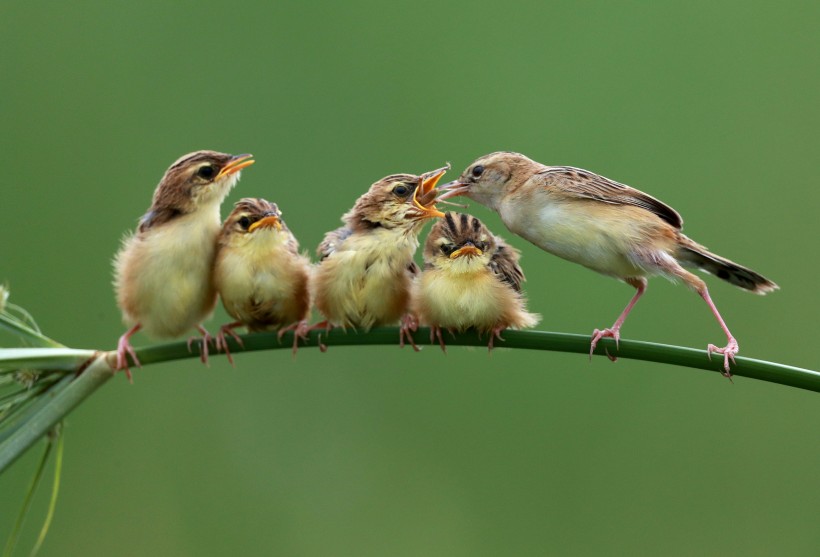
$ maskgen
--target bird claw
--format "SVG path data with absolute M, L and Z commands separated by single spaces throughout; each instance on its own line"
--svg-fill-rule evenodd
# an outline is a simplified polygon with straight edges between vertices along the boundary
M 418 327 L 418 321 L 415 316 L 409 314 L 402 316 L 400 330 L 400 341 L 399 345 L 402 349 L 405 345 L 405 338 L 416 352 L 420 351 L 419 347 L 416 344 L 411 333 L 417 331 Z
M 731 380 L 732 375 L 730 371 L 731 364 L 736 364 L 735 360 L 735 356 L 739 351 L 739 346 L 737 342 L 734 338 L 730 338 L 726 346 L 721 348 L 709 343 L 707 347 L 707 354 L 710 360 L 712 353 L 722 354 L 724 358 L 724 370 L 723 375 Z
M 224 351 L 229 362 L 233 367 L 234 361 L 230 352 L 226 337 L 226 335 L 230 335 L 237 343 L 241 347 L 244 349 L 244 343 L 239 335 L 232 328 L 237 325 L 232 323 L 221 326 L 219 331 L 215 338 L 215 347 L 217 352 Z M 189 351 L 190 349 L 190 340 L 189 342 Z
M 507 328 L 505 327 L 495 327 L 491 332 L 489 341 L 488 346 L 488 352 L 492 353 L 491 352 L 494 347 L 494 339 L 497 338 L 503 342 L 506 340 L 501 336 L 501 332 Z
M 296 356 L 298 349 L 298 342 L 300 339 L 306 344 L 309 339 L 308 333 L 314 328 L 308 324 L 307 320 L 301 320 L 285 327 L 280 328 L 277 334 L 277 338 L 280 342 L 284 334 L 292 330 L 294 334 L 292 349 L 293 358 Z
M 142 367 L 133 347 L 125 334 L 119 340 L 118 344 L 115 371 L 122 370 L 125 372 L 126 376 L 130 383 L 133 383 L 133 377 L 128 365 L 127 357 L 130 356 L 134 364 L 139 367 Z
M 620 336 L 618 328 L 607 328 L 603 330 L 596 329 L 593 331 L 589 355 L 591 360 L 598 342 L 603 338 L 614 338 L 616 345 L 616 350 L 619 346 L 619 340 Z M 613 362 L 617 360 L 617 358 L 611 355 L 607 351 L 606 356 Z
M 187 341 L 188 351 L 192 353 L 192 345 L 194 341 L 199 341 L 200 347 L 200 359 L 207 367 L 209 359 L 209 350 L 208 345 L 214 342 L 214 338 L 210 334 L 204 327 L 198 325 L 197 329 L 203 336 L 199 339 L 196 337 L 189 337 Z
M 442 350 L 446 355 L 447 352 L 446 347 L 441 331 L 441 327 L 437 326 L 430 326 L 430 343 L 433 344 L 438 340 L 438 342 Z
M 314 330 L 321 330 L 323 329 L 326 334 L 330 333 L 334 326 L 332 322 L 328 320 L 325 320 L 308 327 L 306 330 L 306 333 Z M 317 342 L 320 352 L 326 352 L 328 348 L 326 344 L 322 343 L 322 337 L 321 332 L 317 337 Z

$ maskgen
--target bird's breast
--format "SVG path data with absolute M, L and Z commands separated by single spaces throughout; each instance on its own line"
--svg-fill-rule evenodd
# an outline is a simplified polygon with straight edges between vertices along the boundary
M 406 309 L 409 292 L 408 267 L 412 261 L 418 242 L 415 236 L 391 233 L 386 230 L 352 235 L 345 239 L 342 245 L 321 263 L 314 277 L 314 296 L 317 306 L 329 319 L 343 324 L 367 328 L 371 326 L 395 322 Z
M 195 213 L 179 217 L 165 224 L 129 238 L 117 258 L 117 277 L 118 297 L 128 320 L 142 323 L 145 330 L 154 336 L 165 337 L 177 336 L 204 320 L 213 308 L 215 297 L 211 274 L 216 238 L 220 227 L 218 212 L 206 214 Z

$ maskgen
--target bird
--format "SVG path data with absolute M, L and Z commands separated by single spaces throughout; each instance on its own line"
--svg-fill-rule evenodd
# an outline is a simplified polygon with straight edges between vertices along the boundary
M 402 319 L 400 346 L 404 345 L 405 336 L 415 348 L 410 331 L 416 326 L 407 314 L 412 279 L 420 271 L 413 258 L 419 244 L 418 235 L 427 219 L 444 216 L 436 207 L 436 184 L 448 169 L 450 165 L 419 175 L 395 174 L 384 177 L 371 185 L 367 192 L 358 198 L 353 207 L 342 218 L 343 226 L 326 234 L 317 251 L 319 259 L 311 280 L 312 300 L 325 319 L 312 328 L 340 326 L 368 330 L 372 327 L 393 324 Z
M 534 327 L 541 317 L 528 311 L 520 288 L 525 275 L 518 263 L 520 256 L 519 251 L 507 245 L 501 237 L 495 235 L 476 217 L 463 213 L 447 212 L 431 229 L 424 246 L 424 269 L 414 284 L 411 300 L 412 313 L 417 316 L 420 323 L 431 327 L 431 343 L 437 338 L 442 350 L 446 350 L 440 329 L 463 331 L 473 327 L 481 333 L 489 333 L 488 349 L 492 349 L 495 338 L 501 339 L 500 332 L 508 327 L 519 328 Z
M 244 325 L 250 332 L 279 327 L 279 338 L 288 330 L 296 330 L 293 347 L 295 353 L 299 338 L 304 338 L 307 316 L 310 309 L 308 283 L 311 266 L 309 258 L 299 253 L 299 243 L 288 228 L 277 205 L 261 198 L 243 198 L 235 204 L 234 209 L 226 219 L 218 238 L 213 274 L 214 284 L 226 311 L 235 321 L 222 326 L 216 337 L 216 348 L 224 350 L 229 361 L 233 363 L 225 336 L 230 335 L 242 346 L 242 341 L 233 328 Z
M 202 334 L 201 357 L 207 363 L 209 335 L 201 324 L 213 311 L 217 298 L 212 276 L 216 240 L 221 228 L 220 205 L 239 179 L 241 170 L 255 163 L 251 154 L 232 155 L 209 150 L 201 150 L 184 155 L 169 167 L 155 189 L 151 206 L 141 219 L 135 232 L 125 237 L 114 259 L 114 283 L 117 302 L 126 325 L 131 327 L 119 338 L 115 369 L 124 370 L 130 381 L 131 375 L 127 359 L 129 355 L 136 366 L 141 365 L 129 340 L 140 329 L 151 337 L 170 338 L 181 336 L 188 329 L 195 328 Z
M 609 337 L 618 342 L 622 325 L 637 301 L 646 291 L 648 277 L 660 275 L 675 281 L 680 280 L 705 301 L 727 338 L 725 347 L 707 345 L 707 356 L 713 353 L 723 355 L 723 374 L 731 378 L 730 365 L 739 350 L 739 346 L 711 298 L 705 282 L 686 268 L 699 269 L 750 292 L 763 295 L 780 287 L 756 272 L 715 254 L 682 233 L 683 219 L 673 208 L 646 193 L 587 170 L 566 166 L 547 166 L 516 152 L 495 152 L 479 158 L 467 167 L 458 179 L 439 187 L 454 196 L 463 195 L 496 212 L 509 230 L 548 252 L 624 282 L 637 290 L 612 327 L 592 331 L 590 357 L 600 339 Z

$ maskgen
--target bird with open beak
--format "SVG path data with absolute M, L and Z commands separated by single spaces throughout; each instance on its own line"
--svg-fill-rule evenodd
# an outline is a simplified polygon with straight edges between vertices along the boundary
M 304 336 L 307 325 L 306 319 L 310 308 L 308 285 L 311 261 L 299 252 L 298 242 L 286 225 L 277 205 L 260 198 L 244 198 L 238 202 L 224 223 L 218 239 L 213 279 L 226 311 L 235 321 L 222 326 L 216 338 L 217 349 L 225 351 L 229 361 L 233 362 L 225 337 L 230 334 L 242 347 L 242 339 L 234 332 L 234 328 L 243 325 L 251 332 L 279 328 L 279 337 L 287 330 L 296 330 L 293 347 L 296 352 L 298 339 Z
M 129 354 L 134 364 L 140 365 L 129 338 L 141 329 L 152 337 L 169 338 L 181 336 L 188 329 L 197 328 L 202 335 L 201 350 L 202 361 L 207 363 L 209 335 L 201 324 L 213 311 L 217 297 L 212 278 L 216 239 L 221 227 L 220 204 L 240 178 L 240 171 L 255 162 L 249 154 L 233 155 L 204 150 L 185 155 L 170 166 L 158 184 L 149 210 L 141 219 L 135 233 L 125 238 L 114 262 L 116 296 L 124 321 L 130 328 L 119 340 L 115 368 L 124 370 L 130 380 L 131 376 L 127 358 Z
M 536 326 L 541 316 L 527 312 L 521 288 L 524 275 L 518 263 L 520 253 L 505 243 L 503 239 L 492 234 L 482 222 L 470 215 L 447 212 L 443 218 L 435 223 L 430 232 L 424 246 L 424 269 L 414 286 L 411 305 L 413 314 L 418 317 L 420 324 L 431 326 L 431 343 L 436 337 L 442 349 L 446 351 L 441 332 L 442 328 L 452 331 L 462 331 L 473 328 L 482 333 L 489 333 L 488 349 L 492 349 L 495 337 L 501 339 L 500 332 L 507 328 L 524 328 Z
M 683 220 L 675 210 L 651 196 L 631 187 L 579 168 L 543 165 L 521 154 L 512 152 L 497 152 L 479 158 L 468 167 L 457 180 L 441 187 L 455 194 L 465 195 L 497 212 L 509 230 L 548 252 L 623 281 L 635 288 L 636 293 L 611 328 L 593 331 L 590 356 L 601 338 L 619 339 L 619 332 L 628 314 L 646 289 L 648 277 L 658 275 L 683 282 L 703 298 L 727 337 L 726 347 L 708 345 L 707 354 L 717 353 L 724 356 L 724 375 L 730 376 L 730 363 L 740 348 L 712 300 L 704 281 L 684 268 L 696 268 L 714 275 L 750 292 L 764 294 L 779 288 L 776 284 L 757 273 L 711 252 L 682 233 Z
M 414 325 L 409 319 L 401 319 L 407 314 L 412 278 L 419 272 L 413 257 L 419 244 L 418 235 L 427 219 L 444 216 L 434 205 L 442 199 L 437 196 L 436 183 L 448 169 L 450 165 L 421 175 L 401 174 L 390 175 L 376 182 L 356 202 L 353 208 L 343 216 L 344 226 L 326 234 L 317 251 L 320 259 L 312 278 L 311 286 L 313 303 L 326 319 L 313 328 L 339 326 L 366 329 L 376 326 L 395 324 L 402 320 L 401 346 L 406 336 L 414 347 L 410 331 Z

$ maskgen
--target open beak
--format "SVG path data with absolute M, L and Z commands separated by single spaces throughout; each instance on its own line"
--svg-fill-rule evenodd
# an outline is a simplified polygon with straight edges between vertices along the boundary
M 269 215 L 255 222 L 248 228 L 248 232 L 252 232 L 258 228 L 274 228 L 281 231 L 282 227 L 279 217 L 275 215 Z
M 446 192 L 437 200 L 439 201 L 465 194 L 470 190 L 470 184 L 459 182 L 458 179 L 443 185 L 438 188 L 441 191 Z
M 243 154 L 241 155 L 237 155 L 230 159 L 228 163 L 224 166 L 216 178 L 216 180 L 226 177 L 238 172 L 247 167 L 255 163 L 256 162 L 252 159 L 253 155 L 249 154 Z
M 456 259 L 463 256 L 467 256 L 471 257 L 476 256 L 480 256 L 484 253 L 482 251 L 471 243 L 468 242 L 467 244 L 460 248 L 454 251 L 449 255 L 450 259 Z
M 436 196 L 436 185 L 441 177 L 450 169 L 449 162 L 445 167 L 426 173 L 421 176 L 422 181 L 420 185 L 415 191 L 413 195 L 413 203 L 416 208 L 422 212 L 423 217 L 427 218 L 438 217 L 444 217 L 444 213 L 436 209 L 435 204 L 439 199 Z

